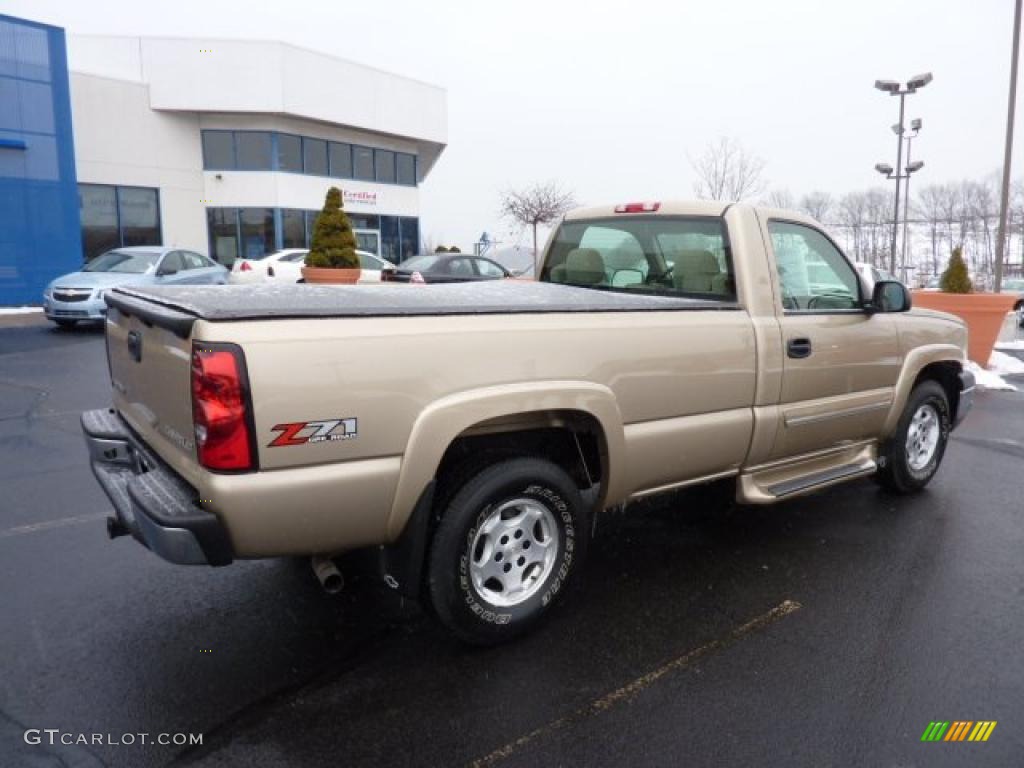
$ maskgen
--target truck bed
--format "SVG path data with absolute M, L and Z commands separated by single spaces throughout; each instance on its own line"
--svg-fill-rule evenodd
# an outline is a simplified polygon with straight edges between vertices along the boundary
M 737 303 L 710 299 L 670 297 L 589 289 L 546 283 L 489 281 L 477 283 L 443 284 L 424 286 L 389 285 L 331 286 L 303 285 L 213 286 L 180 286 L 119 288 L 107 294 L 107 303 L 129 314 L 147 313 L 149 320 L 159 325 L 173 324 L 184 330 L 196 319 L 212 321 L 232 321 L 321 317 L 328 318 L 589 312 L 618 312 L 738 309 Z

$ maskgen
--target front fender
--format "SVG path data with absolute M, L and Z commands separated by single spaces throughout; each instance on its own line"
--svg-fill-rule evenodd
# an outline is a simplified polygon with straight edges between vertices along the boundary
M 601 426 L 608 458 L 603 499 L 616 499 L 622 494 L 623 483 L 625 444 L 622 420 L 614 394 L 609 388 L 589 382 L 571 381 L 544 381 L 500 385 L 453 394 L 431 403 L 420 414 L 414 424 L 402 459 L 398 485 L 388 523 L 388 535 L 392 540 L 400 534 L 421 494 L 434 477 L 446 451 L 458 436 L 472 426 L 492 419 L 542 411 L 576 411 L 592 416 Z
M 883 429 L 883 437 L 888 438 L 895 430 L 908 400 L 914 384 L 922 370 L 929 365 L 938 362 L 955 363 L 962 368 L 963 364 L 963 350 L 956 344 L 933 344 L 916 347 L 908 352 L 894 390 L 893 403 Z

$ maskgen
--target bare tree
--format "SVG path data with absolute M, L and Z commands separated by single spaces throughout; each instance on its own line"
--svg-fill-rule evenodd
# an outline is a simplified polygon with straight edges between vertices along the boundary
M 737 201 L 760 194 L 764 190 L 765 182 L 763 178 L 764 160 L 757 155 L 747 152 L 738 141 L 722 136 L 718 141 L 708 145 L 699 157 L 689 159 L 697 178 L 694 184 L 694 192 L 698 198 L 717 200 Z
M 507 190 L 501 193 L 500 210 L 502 216 L 524 227 L 532 227 L 534 258 L 537 254 L 537 226 L 550 224 L 577 205 L 573 193 L 562 189 L 557 182 L 549 181 L 519 190 Z
M 829 217 L 832 211 L 834 204 L 833 198 L 828 192 L 820 191 L 814 191 L 802 196 L 799 203 L 799 209 L 812 218 L 820 222 L 825 222 Z
M 769 207 L 784 209 L 794 209 L 796 206 L 794 195 L 787 189 L 783 188 L 776 188 L 767 193 L 762 199 L 763 204 Z

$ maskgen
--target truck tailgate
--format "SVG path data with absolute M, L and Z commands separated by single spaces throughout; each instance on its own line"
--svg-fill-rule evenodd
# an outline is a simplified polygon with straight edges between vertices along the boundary
M 173 331 L 111 307 L 108 312 L 106 332 L 107 351 L 112 381 L 114 406 L 128 423 L 155 452 L 190 482 L 195 483 L 198 470 L 191 402 L 191 340 Z

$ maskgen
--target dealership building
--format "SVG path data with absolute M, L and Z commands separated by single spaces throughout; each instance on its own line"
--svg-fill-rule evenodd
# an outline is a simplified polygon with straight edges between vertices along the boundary
M 223 263 L 280 249 L 308 246 L 313 221 L 329 186 L 339 186 L 361 247 L 396 262 L 420 251 L 419 187 L 447 145 L 447 92 L 436 86 L 281 42 L 68 35 L 58 28 L 0 15 L 0 304 L 37 303 L 46 282 L 113 247 L 158 243 L 206 253 Z

